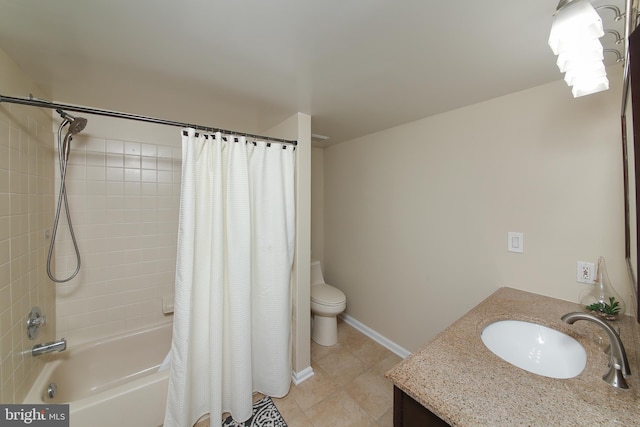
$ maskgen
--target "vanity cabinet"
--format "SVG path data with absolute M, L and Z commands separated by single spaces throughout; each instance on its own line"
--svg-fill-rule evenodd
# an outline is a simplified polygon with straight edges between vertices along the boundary
M 393 418 L 394 427 L 450 427 L 447 423 L 427 409 L 394 385 L 394 395 Z

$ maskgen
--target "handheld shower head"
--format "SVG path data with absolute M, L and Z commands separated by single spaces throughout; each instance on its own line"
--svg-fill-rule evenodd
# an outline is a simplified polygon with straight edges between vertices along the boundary
M 63 119 L 58 131 L 58 139 L 59 151 L 63 157 L 65 165 L 69 155 L 72 136 L 81 132 L 87 126 L 87 119 L 80 117 L 75 117 L 60 109 L 56 109 L 56 111 Z M 61 138 L 61 132 L 65 125 L 69 125 L 64 139 Z
M 64 120 L 65 119 L 69 124 L 67 135 L 74 135 L 79 133 L 86 127 L 87 123 L 87 119 L 82 117 L 75 117 L 65 112 L 60 109 L 56 109 L 56 110 Z
M 72 135 L 78 134 L 79 133 L 86 127 L 87 123 L 87 119 L 85 118 L 80 117 L 77 117 L 73 118 L 69 125 L 68 133 Z

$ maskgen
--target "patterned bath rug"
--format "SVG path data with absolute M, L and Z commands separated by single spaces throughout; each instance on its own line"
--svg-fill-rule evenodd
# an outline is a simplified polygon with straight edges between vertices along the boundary
M 230 416 L 223 420 L 222 427 L 287 427 L 287 425 L 270 397 L 267 396 L 254 403 L 252 416 L 248 420 L 243 423 L 238 423 Z

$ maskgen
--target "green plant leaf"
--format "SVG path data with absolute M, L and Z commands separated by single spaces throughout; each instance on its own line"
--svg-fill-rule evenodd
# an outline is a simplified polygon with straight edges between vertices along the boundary
M 620 311 L 620 306 L 618 301 L 616 301 L 614 297 L 610 297 L 609 300 L 610 304 L 603 302 L 597 302 L 585 307 L 589 310 L 595 311 L 610 315 L 617 315 Z

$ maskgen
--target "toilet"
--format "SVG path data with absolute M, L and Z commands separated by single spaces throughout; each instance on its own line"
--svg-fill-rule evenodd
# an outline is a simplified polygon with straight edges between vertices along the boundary
M 324 282 L 320 261 L 316 260 L 312 260 L 310 269 L 311 277 L 310 287 L 312 323 L 312 332 L 311 336 L 313 341 L 323 346 L 331 346 L 336 344 L 338 340 L 337 333 L 337 316 L 345 310 L 346 306 L 346 297 L 344 293 L 338 289 Z

